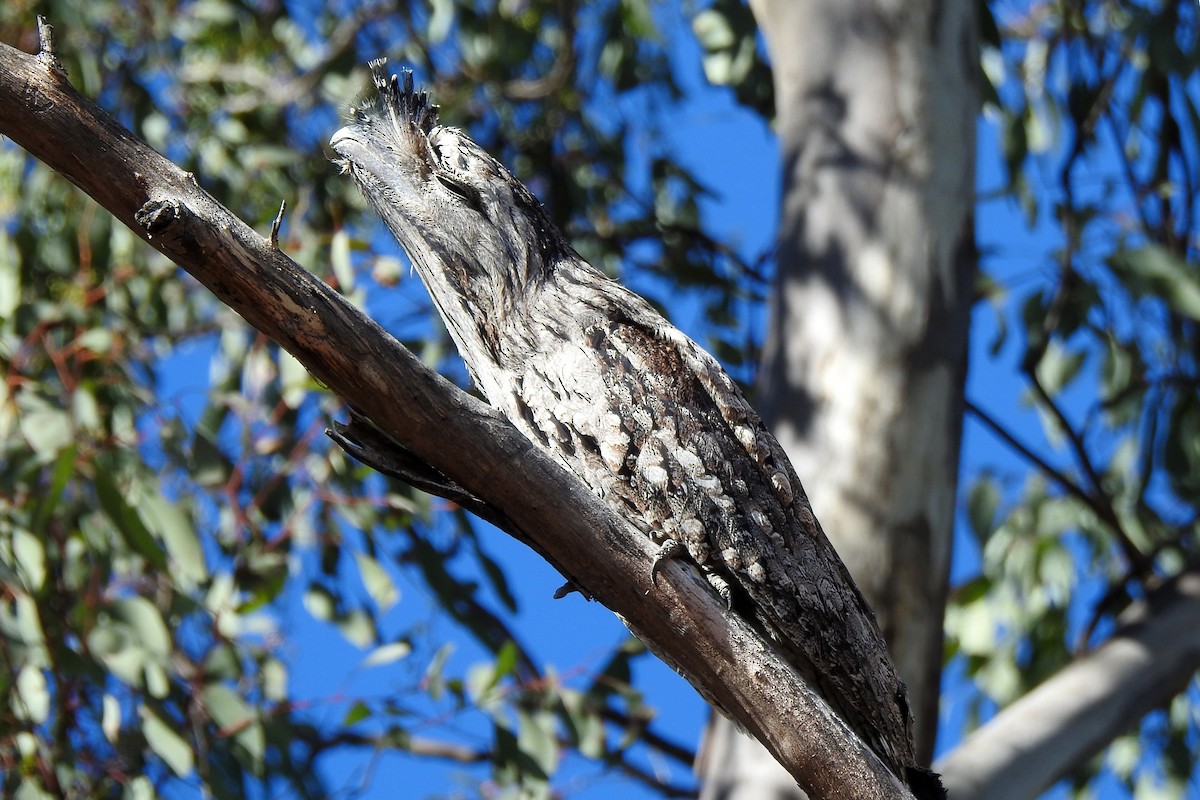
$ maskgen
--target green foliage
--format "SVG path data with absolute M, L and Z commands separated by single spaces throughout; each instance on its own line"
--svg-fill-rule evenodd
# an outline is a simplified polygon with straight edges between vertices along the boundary
M 983 556 L 982 575 L 960 589 L 947 620 L 951 652 L 962 656 L 980 691 L 972 713 L 1011 701 L 1096 643 L 1121 611 L 1161 580 L 1195 562 L 1200 511 L 1200 362 L 1200 220 L 1195 209 L 1200 171 L 1200 125 L 1194 89 L 1200 57 L 1200 15 L 1195 4 L 1118 2 L 998 4 L 983 60 L 993 98 L 987 109 L 998 129 L 1008 197 L 1060 243 L 1037 264 L 1045 280 L 1030 288 L 1026 267 L 1006 287 L 999 275 L 988 276 L 988 299 L 1020 308 L 1013 327 L 1024 336 L 1011 342 L 1003 325 L 991 353 L 1014 358 L 1027 388 L 1024 399 L 1041 421 L 1043 440 L 1006 430 L 1007 441 L 1038 476 L 1023 481 L 991 468 L 977 475 L 969 489 L 968 515 Z M 1196 731 L 1196 691 L 1177 696 L 1167 721 L 1149 717 L 1138 736 L 1127 737 L 1073 780 L 1082 797 L 1102 766 L 1139 797 L 1178 796 L 1194 770 L 1194 759 L 1178 757 Z M 1004 412 L 978 397 L 976 417 L 995 430 L 994 417 Z
M 750 8 L 737 0 L 716 0 L 695 14 L 692 27 L 698 41 L 704 51 L 704 71 L 709 81 L 715 85 L 732 87 L 738 101 L 770 120 L 774 115 L 773 82 L 759 42 L 757 25 Z

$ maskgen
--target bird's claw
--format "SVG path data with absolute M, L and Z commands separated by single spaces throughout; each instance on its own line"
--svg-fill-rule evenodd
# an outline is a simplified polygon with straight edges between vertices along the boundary
M 676 540 L 668 539 L 663 542 L 655 556 L 651 568 L 651 575 L 652 583 L 656 583 L 658 574 L 663 564 L 670 559 L 679 557 L 681 555 L 679 543 Z

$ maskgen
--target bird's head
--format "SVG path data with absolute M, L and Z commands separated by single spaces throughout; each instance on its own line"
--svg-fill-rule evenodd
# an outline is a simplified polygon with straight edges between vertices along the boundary
M 336 132 L 330 142 L 344 171 L 350 174 L 408 254 L 469 365 L 473 348 L 481 344 L 493 349 L 501 346 L 502 328 L 511 315 L 516 314 L 571 249 L 535 197 L 519 180 L 460 130 L 438 124 L 438 110 L 424 91 L 415 91 L 411 70 L 388 77 L 383 59 L 370 64 L 378 99 L 353 110 L 350 123 Z

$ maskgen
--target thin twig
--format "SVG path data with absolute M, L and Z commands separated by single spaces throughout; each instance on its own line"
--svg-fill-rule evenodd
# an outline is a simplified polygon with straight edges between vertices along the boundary
M 650 730 L 648 723 L 632 719 L 627 714 L 605 704 L 599 711 L 600 718 L 625 728 L 640 727 L 639 736 L 644 743 L 665 755 L 683 764 L 690 765 L 694 763 L 696 755 L 691 749 L 667 739 L 663 736 Z
M 1064 473 L 1052 465 L 1019 440 L 993 417 L 969 399 L 965 403 L 965 410 L 973 415 L 999 438 L 1010 446 L 1068 493 L 1090 507 L 1091 499 L 1083 488 Z
M 282 200 L 278 213 L 273 222 L 270 234 L 270 243 L 271 249 L 279 250 L 278 240 L 278 236 L 283 220 L 286 208 L 286 200 Z
M 37 21 L 39 40 L 38 60 L 48 68 L 66 77 L 66 68 L 59 59 L 55 51 L 53 39 L 53 27 L 44 15 L 37 15 Z
M 1111 530 L 1134 572 L 1144 577 L 1149 573 L 1150 566 L 1145 556 L 1132 540 L 1116 512 L 1112 498 L 1109 494 L 1080 434 L 1071 424 L 1061 406 L 1053 400 L 1033 369 L 1026 371 L 1038 399 L 1051 413 L 1063 432 L 1079 465 L 1087 477 L 1091 490 L 1086 492 L 1090 508 Z
M 1019 440 L 994 418 L 970 400 L 965 400 L 965 410 L 972 414 L 999 438 L 1005 442 L 1073 497 L 1080 501 L 1111 529 L 1129 560 L 1133 570 L 1141 575 L 1147 559 L 1134 546 L 1125 534 L 1111 506 L 1106 504 L 1060 470 L 1052 465 Z
M 670 798 L 696 798 L 699 793 L 697 788 L 665 783 L 655 774 L 622 759 L 615 764 L 615 768 L 630 778 L 646 785 L 654 790 L 655 794 Z

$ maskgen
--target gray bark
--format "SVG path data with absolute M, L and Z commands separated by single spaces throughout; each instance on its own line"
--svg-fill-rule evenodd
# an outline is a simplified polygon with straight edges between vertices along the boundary
M 760 407 L 810 491 L 813 507 L 856 581 L 875 610 L 912 702 L 919 760 L 930 758 L 936 725 L 942 625 L 950 555 L 973 273 L 974 130 L 979 101 L 977 23 L 974 3 L 754 0 L 751 4 L 766 38 L 773 67 L 783 173 L 778 268 L 760 388 Z M 742 747 L 729 745 L 725 757 L 704 753 L 705 798 L 786 796 L 788 781 L 749 783 L 768 770 L 743 763 Z M 726 743 L 729 732 L 714 732 L 708 740 Z

